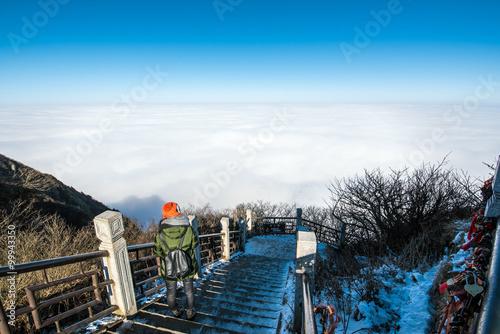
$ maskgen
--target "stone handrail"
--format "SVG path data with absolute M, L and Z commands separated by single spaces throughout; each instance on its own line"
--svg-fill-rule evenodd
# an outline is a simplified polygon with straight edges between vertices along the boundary
M 314 232 L 301 231 L 297 231 L 296 265 L 295 290 L 294 331 L 308 334 L 317 333 L 316 324 L 314 317 L 313 307 L 314 277 L 317 246 L 316 237 Z

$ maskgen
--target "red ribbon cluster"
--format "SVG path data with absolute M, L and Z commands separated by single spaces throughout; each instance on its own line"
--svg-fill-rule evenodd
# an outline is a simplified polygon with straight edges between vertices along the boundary
M 321 318 L 320 322 L 323 326 L 322 334 L 334 334 L 336 329 L 338 325 L 341 321 L 341 319 L 336 313 L 335 309 L 333 305 L 328 306 L 324 305 L 320 305 L 314 308 L 314 313 L 318 313 L 321 314 Z M 327 327 L 328 322 L 331 324 Z
M 480 302 L 483 296 L 484 289 L 487 284 L 486 278 L 489 261 L 492 253 L 492 233 L 495 228 L 494 223 L 491 218 L 484 217 L 487 200 L 493 195 L 492 186 L 493 177 L 485 181 L 481 190 L 482 196 L 482 200 L 479 211 L 475 213 L 470 225 L 467 237 L 468 242 L 461 247 L 464 250 L 474 249 L 472 257 L 466 260 L 472 262 L 466 262 L 464 270 L 454 277 L 443 283 L 439 289 L 440 293 L 447 292 L 448 298 L 448 302 L 446 306 L 443 310 L 443 317 L 439 327 L 438 334 L 441 334 L 442 329 L 446 326 L 446 333 L 449 334 L 461 333 L 463 328 L 468 326 L 469 320 L 479 309 Z

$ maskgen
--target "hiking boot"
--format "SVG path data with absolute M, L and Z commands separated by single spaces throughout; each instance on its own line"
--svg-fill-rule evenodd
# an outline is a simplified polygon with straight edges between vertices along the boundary
M 191 320 L 195 317 L 196 313 L 196 311 L 193 307 L 193 309 L 186 309 L 186 318 L 187 320 Z
M 184 309 L 181 307 L 179 307 L 178 304 L 176 310 L 172 311 L 174 316 L 174 317 L 179 318 L 183 313 Z

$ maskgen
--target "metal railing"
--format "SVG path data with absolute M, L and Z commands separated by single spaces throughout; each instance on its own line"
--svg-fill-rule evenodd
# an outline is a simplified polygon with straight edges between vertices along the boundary
M 92 270 L 85 271 L 81 263 L 110 256 L 107 250 L 15 265 L 14 269 L 7 266 L 0 268 L 0 278 L 40 271 L 43 283 L 30 286 L 25 288 L 28 305 L 15 311 L 14 317 L 31 314 L 35 328 L 40 329 L 54 324 L 58 333 L 68 333 L 87 325 L 117 310 L 117 306 L 109 305 L 107 291 L 107 287 L 114 283 L 104 278 L 101 265 L 95 265 Z M 137 299 L 152 295 L 163 288 L 165 284 L 160 273 L 160 259 L 153 254 L 154 243 L 136 245 L 127 247 L 133 278 L 134 288 Z M 202 267 L 222 259 L 223 251 L 222 246 L 224 233 L 200 235 L 200 259 Z M 51 281 L 47 272 L 48 269 L 73 264 L 80 264 L 79 274 L 61 278 Z M 69 284 L 77 289 L 44 301 L 37 297 L 42 290 L 52 288 L 64 286 Z M 83 298 L 83 303 L 55 315 L 45 316 L 45 310 L 63 303 L 70 305 L 72 299 Z M 241 231 L 230 231 L 230 253 L 233 254 L 241 248 Z M 89 314 L 85 320 L 65 326 L 63 322 L 68 318 L 85 311 Z M 0 333 L 10 333 L 9 323 L 3 308 L 0 312 Z M 107 302 L 105 310 L 95 314 L 94 310 L 96 306 Z M 89 300 L 89 294 L 93 294 L 93 299 Z
M 201 262 L 202 266 L 204 266 L 214 263 L 222 258 L 223 249 L 222 248 L 222 239 L 225 233 L 216 233 L 214 234 L 202 235 L 201 234 L 199 238 L 200 242 L 200 252 Z
M 252 219 L 254 225 L 253 230 L 256 235 L 275 234 L 294 234 L 296 231 L 296 217 L 257 217 Z
M 237 252 L 241 249 L 241 232 L 239 231 L 231 231 L 229 232 L 230 236 L 230 255 L 232 255 Z
M 160 259 L 152 254 L 152 250 L 154 246 L 153 242 L 148 244 L 136 245 L 127 247 L 129 259 L 131 254 L 135 254 L 135 259 L 130 259 L 130 264 L 132 272 L 134 287 L 136 294 L 136 300 L 153 294 L 166 286 L 165 282 L 162 283 L 162 278 L 159 271 L 160 266 Z M 141 257 L 141 251 L 143 254 Z
M 500 288 L 500 229 L 499 227 L 500 219 L 498 219 L 497 224 L 493 251 L 489 268 L 487 292 L 482 304 L 483 306 L 479 316 L 479 320 L 477 330 L 472 330 L 471 333 L 482 334 L 489 334 L 500 333 Z
M 106 288 L 114 282 L 105 278 L 101 267 L 94 265 L 92 270 L 85 271 L 83 263 L 92 260 L 110 256 L 107 250 L 88 253 L 16 265 L 12 268 L 7 266 L 0 268 L 0 277 L 14 277 L 20 274 L 24 274 L 41 271 L 43 283 L 24 288 L 29 306 L 14 310 L 14 318 L 31 313 L 35 329 L 41 329 L 54 324 L 58 333 L 69 333 L 117 310 L 118 306 L 110 305 L 107 299 Z M 50 279 L 46 269 L 59 267 L 72 264 L 79 264 L 80 273 L 78 274 L 53 280 Z M 69 285 L 76 290 L 42 301 L 40 297 L 44 289 L 56 288 Z M 83 320 L 63 328 L 65 320 L 87 310 L 88 316 Z M 10 333 L 10 328 L 5 319 L 6 313 L 1 312 L 1 333 Z M 106 305 L 104 310 L 96 314 L 94 312 L 94 307 Z M 57 314 L 53 315 L 51 309 L 57 306 L 58 310 Z M 75 302 L 79 297 L 81 305 Z M 66 311 L 59 312 L 60 308 Z
M 152 251 L 154 246 L 153 242 L 146 244 L 131 246 L 127 247 L 129 254 L 135 254 L 135 259 L 131 260 L 130 263 L 133 276 L 136 300 L 153 294 L 162 289 L 165 285 L 160 272 L 161 265 L 160 258 L 154 255 Z M 200 259 L 201 267 L 212 264 L 222 259 L 223 253 L 223 239 L 224 233 L 214 233 L 216 234 L 199 235 L 200 245 Z M 241 231 L 230 231 L 230 256 L 241 249 Z
M 300 219 L 302 226 L 307 227 L 309 231 L 314 232 L 319 242 L 326 243 L 337 249 L 343 246 L 348 235 L 346 232 L 346 225 L 342 222 L 340 230 L 300 217 L 258 217 L 254 219 L 254 233 L 258 235 L 267 234 L 295 234 L 297 229 L 297 220 Z
M 317 328 L 314 311 L 313 296 L 311 289 L 311 284 L 309 275 L 306 273 L 301 274 L 302 282 L 303 301 L 302 310 L 302 325 L 301 334 L 318 334 Z

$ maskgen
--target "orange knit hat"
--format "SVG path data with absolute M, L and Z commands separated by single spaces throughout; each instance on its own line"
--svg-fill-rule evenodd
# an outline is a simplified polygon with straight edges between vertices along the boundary
M 180 210 L 180 209 L 176 203 L 174 202 L 169 202 L 165 204 L 162 209 L 163 218 L 167 219 L 168 218 L 181 215 Z

